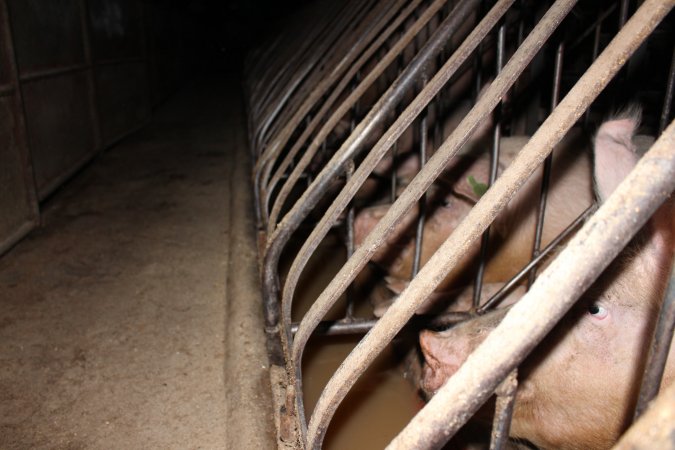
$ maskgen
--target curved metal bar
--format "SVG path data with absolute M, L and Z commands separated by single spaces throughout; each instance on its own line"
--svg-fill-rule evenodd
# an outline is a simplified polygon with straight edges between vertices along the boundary
M 278 83 L 283 87 L 279 95 L 269 96 L 275 101 L 261 111 L 256 142 L 258 148 L 264 141 L 264 137 L 268 129 L 307 76 L 327 54 L 327 49 L 337 41 L 344 29 L 368 10 L 375 0 L 364 2 L 354 1 L 355 5 L 346 5 L 336 19 L 330 21 L 322 34 L 313 43 L 315 47 L 307 49 L 308 55 L 301 55 L 306 60 L 298 68 L 290 72 L 290 80 L 286 83 Z
M 335 200 L 296 256 L 286 279 L 282 304 L 285 318 L 289 314 L 293 294 L 300 274 L 314 250 L 325 236 L 333 223 L 346 206 L 379 161 L 398 138 L 407 128 L 476 49 L 479 43 L 509 8 L 514 0 L 501 0 L 493 9 L 475 28 L 453 55 L 398 118 L 382 137 L 361 164 L 348 183 Z M 295 363 L 301 360 L 302 351 L 309 336 L 304 334 L 294 344 L 292 359 Z M 339 295 L 326 294 L 332 285 L 328 286 L 313 308 L 326 302 L 334 302 Z M 375 250 L 363 257 L 363 247 L 354 252 L 360 254 L 361 266 L 355 269 L 355 276 Z M 315 326 L 303 319 L 305 327 L 303 334 Z M 352 281 L 348 279 L 342 287 L 345 287 Z M 460 145 L 469 137 L 467 133 Z M 317 312 L 319 319 L 324 315 Z
M 402 36 L 370 72 L 364 78 L 359 85 L 333 113 L 313 139 L 308 148 L 304 151 L 303 155 L 281 189 L 276 199 L 269 217 L 269 222 L 275 223 L 288 196 L 294 186 L 322 143 L 335 126 L 363 94 L 379 77 L 384 71 L 405 48 L 423 27 L 442 7 L 447 0 L 435 0 L 412 26 L 404 32 Z
M 556 124 L 555 133 L 545 139 L 533 137 L 491 189 L 481 199 L 465 219 L 431 258 L 394 304 L 340 366 L 324 390 L 316 405 L 307 432 L 309 448 L 314 448 L 320 445 L 329 422 L 339 403 L 374 358 L 395 335 L 436 287 L 476 238 L 476 231 L 481 234 L 505 204 L 566 131 L 562 121 Z M 308 330 L 312 329 L 331 305 L 338 291 L 342 292 L 385 238 L 386 234 L 431 184 L 485 116 L 491 112 L 574 5 L 576 0 L 557 0 L 518 49 L 481 98 L 392 206 L 368 236 L 363 244 L 348 261 L 305 316 L 297 333 L 293 348 L 295 361 L 299 361 L 297 352 L 303 348 Z
M 323 103 L 320 109 L 313 117 L 277 168 L 273 176 L 269 179 L 270 173 L 273 169 L 273 165 L 269 162 L 259 169 L 262 173 L 258 182 L 261 186 L 262 208 L 266 215 L 271 195 L 275 187 L 303 146 L 331 109 L 338 98 L 356 74 L 371 57 L 421 2 L 421 0 L 415 0 L 403 10 L 382 33 L 379 28 L 373 28 L 373 33 L 378 33 L 377 37 L 359 57 L 357 61 L 352 63 L 350 58 L 348 69 L 338 84 L 332 90 L 331 94 Z M 271 146 L 276 146 L 279 150 L 287 144 L 293 131 L 298 127 L 299 119 L 294 118 L 289 120 L 289 125 L 275 141 Z M 276 224 L 277 214 L 268 221 L 268 234 L 272 231 Z M 326 90 L 334 83 L 336 77 L 323 85 L 320 95 L 324 95 Z M 407 0 L 401 0 L 395 8 L 390 8 L 393 14 Z M 319 100 L 321 96 L 312 98 L 312 103 L 304 110 L 305 114 L 313 104 Z M 384 16 L 382 26 L 390 20 L 391 16 Z M 371 41 L 369 39 L 364 39 L 364 44 Z
M 435 447 L 451 437 L 492 393 L 503 377 L 517 366 L 572 305 L 675 188 L 675 123 L 673 123 L 638 163 L 634 169 L 557 258 L 542 274 L 525 296 L 511 308 L 504 319 L 423 409 L 389 445 L 389 449 Z M 574 122 L 647 36 L 674 6 L 657 0 L 647 0 L 633 16 L 545 122 L 492 189 L 483 197 L 472 211 L 497 206 L 489 203 L 499 185 L 518 173 L 510 169 L 526 159 L 521 157 L 540 147 L 552 148 L 546 135 L 549 130 L 559 138 Z M 404 297 L 414 303 L 414 283 L 421 279 L 427 267 L 435 270 L 430 262 L 379 322 L 397 313 Z M 453 250 L 450 244 L 469 220 L 469 216 L 442 246 L 442 250 Z M 376 334 L 380 322 L 357 347 L 364 346 L 370 335 Z M 439 264 L 453 256 L 451 251 L 439 258 Z M 353 352 L 344 363 L 352 363 L 350 370 L 354 370 Z M 589 253 L 588 246 L 592 243 L 594 251 Z
M 300 65 L 303 57 L 307 57 L 307 53 L 311 51 L 311 46 L 319 42 L 339 20 L 316 22 L 317 25 L 304 34 L 287 33 L 292 38 L 285 47 L 290 54 L 276 55 L 276 64 L 268 68 L 264 75 L 257 84 L 253 92 L 254 96 L 252 100 L 252 112 L 255 118 L 255 122 L 258 126 L 253 131 L 254 139 L 252 143 L 260 151 L 259 139 L 262 119 L 266 118 L 265 114 L 269 107 L 270 103 L 276 101 L 287 86 L 293 82 L 293 76 L 292 69 Z M 339 18 L 349 11 L 350 1 L 341 4 L 337 2 L 328 6 L 334 17 Z M 321 56 L 317 54 L 317 58 Z M 299 74 L 295 74 L 297 78 Z
M 519 364 L 558 322 L 582 294 L 602 272 L 675 188 L 675 122 L 667 130 L 568 245 L 535 282 L 530 291 L 508 311 L 501 322 L 428 403 L 386 448 L 391 450 L 409 448 L 423 449 L 436 448 L 450 438 L 492 394 L 501 380 Z M 643 4 L 658 9 L 650 0 Z M 643 16 L 648 24 L 654 18 Z M 631 20 L 623 28 L 630 27 Z M 637 30 L 639 39 L 642 30 Z
M 265 297 L 265 305 L 266 325 L 271 329 L 277 326 L 279 317 L 279 291 L 277 271 L 280 256 L 291 235 L 323 196 L 335 178 L 344 171 L 344 164 L 353 158 L 369 135 L 381 124 L 406 93 L 421 77 L 430 63 L 454 32 L 459 29 L 465 19 L 479 0 L 471 0 L 458 4 L 451 15 L 436 32 L 429 41 L 381 98 L 328 163 L 287 214 L 269 239 L 264 259 L 262 280 Z M 288 335 L 287 331 L 280 336 L 284 339 Z

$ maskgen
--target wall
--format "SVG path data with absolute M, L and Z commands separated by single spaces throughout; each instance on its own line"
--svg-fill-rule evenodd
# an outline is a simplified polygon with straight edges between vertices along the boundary
M 140 127 L 148 117 L 152 108 L 173 92 L 185 77 L 187 64 L 185 40 L 187 23 L 181 21 L 177 2 L 148 0 L 141 2 L 133 0 L 0 0 L 0 254 L 39 223 L 39 201 L 43 200 L 99 152 Z

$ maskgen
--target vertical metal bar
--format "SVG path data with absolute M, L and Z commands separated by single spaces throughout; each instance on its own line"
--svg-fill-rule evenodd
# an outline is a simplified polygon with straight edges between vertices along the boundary
M 496 391 L 497 396 L 495 414 L 491 436 L 490 446 L 489 450 L 503 450 L 508 441 L 509 433 L 516 393 L 518 385 L 517 376 L 517 369 L 514 369 L 502 382 Z
M 543 230 L 547 200 L 548 191 L 550 183 L 551 172 L 553 153 L 551 153 L 544 162 L 540 196 L 532 255 L 533 260 L 539 255 Z M 562 66 L 564 50 L 564 42 L 560 42 L 557 48 L 554 67 L 554 74 L 551 104 L 551 112 L 555 109 L 559 100 L 562 71 Z M 531 287 L 536 277 L 536 266 L 529 273 L 527 288 Z
M 479 314 L 484 314 L 497 303 L 526 275 L 543 260 L 544 257 L 549 254 L 597 209 L 597 205 L 594 203 L 583 212 L 553 240 L 539 253 L 537 257 L 533 259 L 506 283 L 488 300 L 475 311 Z
M 675 327 L 675 264 L 671 270 L 670 279 L 649 350 L 646 365 L 646 369 L 643 378 L 634 416 L 634 421 L 642 414 L 651 400 L 658 394 L 672 340 Z
M 601 34 L 602 20 L 599 20 L 595 29 L 594 36 L 593 46 L 592 51 L 592 61 L 595 61 L 599 53 L 600 38 Z M 591 109 L 590 106 L 586 112 L 585 111 L 584 118 L 584 124 L 587 126 L 589 122 Z
M 673 94 L 675 82 L 675 46 L 673 49 L 673 54 L 671 58 L 671 62 L 670 69 L 667 82 L 663 107 L 660 119 L 659 134 L 662 133 L 666 126 L 669 118 L 672 104 Z
M 492 151 L 490 157 L 490 171 L 488 183 L 488 188 L 492 186 L 497 179 L 501 136 L 501 102 L 495 110 L 493 116 L 495 120 L 493 131 Z M 482 235 L 478 270 L 474 282 L 473 308 L 475 309 L 479 307 L 485 268 L 489 246 L 489 241 L 490 227 L 488 227 Z M 504 62 L 505 40 L 505 25 L 503 22 L 498 31 L 497 38 L 497 47 L 496 70 L 497 76 L 501 72 Z
M 424 227 L 426 216 L 426 203 L 427 195 L 425 191 L 418 202 L 418 208 L 419 212 L 416 224 L 414 255 L 411 275 L 411 279 L 415 277 L 419 271 L 422 248 Z M 425 109 L 419 121 L 419 138 L 420 136 L 419 150 L 420 170 L 426 164 L 427 156 L 427 125 L 428 109 Z M 426 86 L 426 76 L 422 84 Z

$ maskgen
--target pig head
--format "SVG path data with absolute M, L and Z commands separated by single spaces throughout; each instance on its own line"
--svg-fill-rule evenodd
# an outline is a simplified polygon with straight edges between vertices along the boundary
M 649 344 L 667 283 L 674 252 L 673 198 L 659 209 L 645 226 L 554 330 L 527 359 L 519 371 L 519 383 L 510 435 L 525 439 L 542 448 L 579 449 L 609 448 L 629 424 L 635 404 Z M 423 331 L 420 336 L 420 344 L 426 361 L 421 382 L 422 390 L 432 396 L 458 368 L 505 314 L 504 310 L 498 310 L 441 332 Z M 637 159 L 632 138 L 638 121 L 632 117 L 625 117 L 603 123 L 597 133 L 594 144 L 594 179 L 597 199 L 602 203 L 633 167 Z M 670 385 L 675 377 L 675 347 L 671 348 L 662 386 Z

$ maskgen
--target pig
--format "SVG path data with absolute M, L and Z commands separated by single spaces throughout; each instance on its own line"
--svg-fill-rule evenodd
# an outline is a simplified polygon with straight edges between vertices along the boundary
M 468 150 L 462 148 L 459 157 L 452 159 L 428 194 L 420 264 L 424 264 L 464 218 L 483 193 L 477 187 L 486 188 L 489 171 L 489 158 L 483 145 L 474 145 Z M 585 145 L 582 133 L 574 130 L 554 149 L 552 172 L 542 238 L 542 247 L 554 239 L 587 208 L 594 203 L 591 156 Z M 542 174 L 539 170 L 497 218 L 491 232 L 490 252 L 484 276 L 485 283 L 503 283 L 515 275 L 519 269 L 529 262 L 533 245 Z M 414 239 L 417 208 L 414 209 L 401 219 L 385 243 L 372 258 L 372 262 L 386 273 L 386 284 L 394 299 L 399 286 L 411 278 L 415 247 Z M 443 294 L 472 283 L 476 267 L 480 244 L 476 243 L 439 286 L 429 302 L 419 313 L 442 308 L 444 301 L 453 297 Z M 355 220 L 355 245 L 359 246 L 381 217 L 388 211 L 388 204 L 361 209 Z M 503 171 L 529 139 L 526 135 L 502 138 L 499 165 L 499 170 Z M 381 314 L 385 308 L 376 306 L 376 310 Z M 458 309 L 451 304 L 450 308 Z
M 601 449 L 611 447 L 630 422 L 636 401 L 646 353 L 669 276 L 675 249 L 674 205 L 672 197 L 662 205 L 645 226 L 534 352 L 519 369 L 519 381 L 510 433 L 513 437 L 526 440 L 540 448 L 573 449 Z M 505 310 L 496 310 L 473 320 L 467 321 L 442 332 L 424 331 L 420 333 L 419 342 L 425 360 L 420 386 L 427 396 L 432 396 L 458 369 L 468 356 L 503 317 Z M 604 201 L 637 162 L 633 138 L 638 118 L 627 116 L 608 121 L 601 125 L 594 140 L 594 183 L 598 202 Z M 675 346 L 672 345 L 661 387 L 670 386 L 675 378 Z M 517 212 L 521 205 L 517 202 L 509 208 Z

